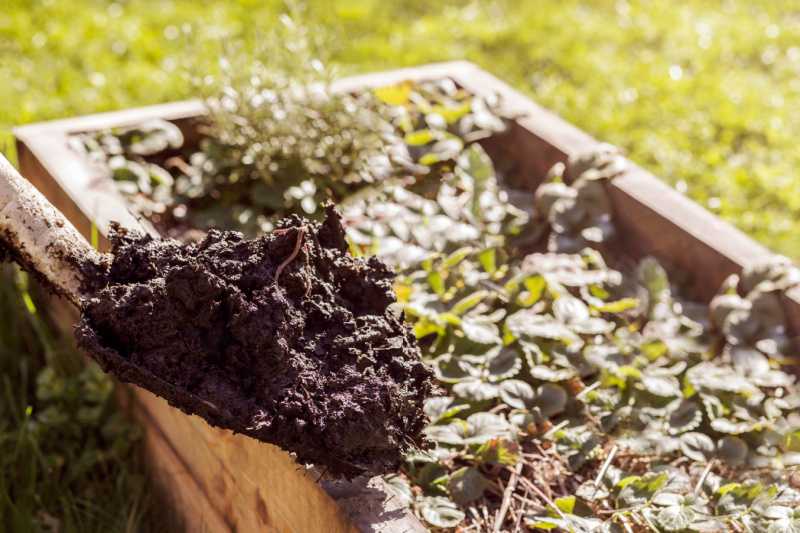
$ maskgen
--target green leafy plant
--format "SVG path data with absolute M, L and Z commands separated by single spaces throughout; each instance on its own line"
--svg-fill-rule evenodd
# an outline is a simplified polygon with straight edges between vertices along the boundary
M 27 276 L 10 267 L 4 267 L 0 276 L 0 337 L 3 349 L 0 365 L 3 379 L 0 383 L 0 479 L 0 528 L 6 531 L 62 531 L 66 532 L 167 531 L 174 527 L 165 515 L 158 517 L 157 486 L 146 487 L 141 446 L 141 427 L 127 419 L 119 407 L 113 383 L 96 364 L 85 365 L 67 339 L 56 338 L 50 333 L 52 325 L 44 312 L 36 309 L 36 296 L 28 291 Z

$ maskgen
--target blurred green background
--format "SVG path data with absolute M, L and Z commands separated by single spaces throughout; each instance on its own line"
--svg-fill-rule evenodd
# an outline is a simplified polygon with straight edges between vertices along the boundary
M 776 251 L 800 260 L 800 242 L 794 229 L 800 209 L 800 9 L 798 0 L 735 1 L 677 0 L 497 0 L 489 2 L 410 0 L 352 0 L 287 4 L 276 0 L 250 0 L 237 3 L 203 0 L 0 0 L 0 150 L 14 160 L 12 126 L 21 124 L 194 97 L 188 72 L 203 74 L 215 70 L 220 47 L 232 38 L 252 42 L 261 30 L 277 26 L 279 14 L 291 12 L 296 24 L 307 24 L 344 75 L 454 59 L 469 59 L 596 137 L 624 148 L 632 159 Z M 76 365 L 70 339 L 54 339 L 29 294 L 24 276 L 7 266 L 0 280 L 0 530 L 35 524 L 38 529 L 69 531 L 126 531 L 158 529 L 147 517 L 152 504 L 144 499 L 135 428 L 120 420 L 105 377 Z M 109 475 L 93 477 L 98 468 Z
M 796 147 L 800 134 L 800 4 L 795 0 L 744 1 L 664 0 L 538 0 L 497 0 L 490 2 L 407 0 L 345 0 L 291 5 L 298 23 L 318 24 L 331 59 L 347 74 L 453 59 L 472 60 L 598 138 L 624 147 L 632 159 L 775 250 L 800 259 L 800 239 L 795 238 L 794 225 L 800 211 L 800 151 Z M 274 0 L 250 0 L 237 3 L 197 0 L 104 1 L 100 0 L 12 0 L 0 18 L 0 39 L 4 60 L 0 71 L 6 95 L 0 94 L 0 129 L 17 124 L 192 97 L 192 85 L 182 73 L 188 67 L 213 70 L 216 57 L 213 46 L 188 47 L 183 32 L 190 28 L 196 42 L 220 42 L 232 35 L 251 42 L 260 28 L 274 27 L 288 4 Z

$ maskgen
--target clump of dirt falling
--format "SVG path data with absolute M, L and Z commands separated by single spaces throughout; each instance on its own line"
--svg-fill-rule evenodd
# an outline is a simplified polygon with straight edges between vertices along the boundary
M 186 413 L 200 415 L 211 424 L 239 432 L 295 453 L 299 464 L 313 463 L 331 479 L 398 472 L 406 451 L 412 447 L 432 448 L 421 432 L 426 423 L 422 400 L 433 391 L 432 373 L 423 363 L 411 327 L 386 307 L 397 300 L 392 289 L 393 272 L 377 258 L 363 259 L 350 256 L 338 213 L 328 205 L 324 223 L 311 223 L 296 217 L 285 219 L 274 233 L 247 242 L 239 233 L 212 231 L 200 242 L 188 244 L 159 239 L 112 227 L 113 262 L 101 278 L 89 281 L 104 287 L 93 299 L 84 301 L 81 322 L 75 327 L 79 346 L 116 377 L 155 392 Z

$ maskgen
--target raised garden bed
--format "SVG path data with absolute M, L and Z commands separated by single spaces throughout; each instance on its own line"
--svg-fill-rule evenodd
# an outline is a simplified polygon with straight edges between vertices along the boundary
M 349 531 L 353 530 L 404 531 L 425 530 L 409 511 L 386 492 L 382 479 L 335 485 L 317 484 L 312 476 L 298 470 L 288 453 L 208 426 L 197 418 L 184 416 L 147 392 L 136 389 L 138 412 L 146 428 L 150 459 L 169 487 L 190 529 L 255 531 L 270 528 L 303 531 Z M 666 265 L 691 274 L 689 282 L 695 297 L 708 302 L 728 276 L 769 257 L 772 253 L 630 162 L 625 171 L 611 182 L 608 188 L 618 230 L 618 246 L 631 261 L 650 254 Z M 93 224 L 104 233 L 112 220 L 155 234 L 153 226 L 129 212 L 129 205 L 105 175 L 68 146 L 70 134 L 134 125 L 151 118 L 167 119 L 179 126 L 189 146 L 199 141 L 196 118 L 205 109 L 200 102 L 183 102 L 27 126 L 17 129 L 20 170 L 90 239 Z M 369 87 L 385 87 L 405 81 L 450 79 L 473 95 L 499 94 L 505 106 L 519 115 L 507 133 L 484 140 L 483 145 L 497 167 L 510 179 L 507 186 L 534 192 L 552 166 L 573 155 L 597 149 L 599 142 L 540 107 L 510 87 L 470 63 L 456 62 L 348 78 L 335 84 L 336 90 L 354 92 Z M 783 301 L 789 322 L 789 337 L 800 331 L 800 293 L 794 288 Z M 71 326 L 75 318 L 65 311 L 63 324 Z

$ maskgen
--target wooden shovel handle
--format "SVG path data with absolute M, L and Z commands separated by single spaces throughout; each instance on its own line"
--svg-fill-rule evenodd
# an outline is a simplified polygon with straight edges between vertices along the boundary
M 7 249 L 18 263 L 41 282 L 52 292 L 66 298 L 78 307 L 83 296 L 84 274 L 88 268 L 97 268 L 103 258 L 82 236 L 72 224 L 34 187 L 17 172 L 4 156 L 0 153 L 0 247 Z

